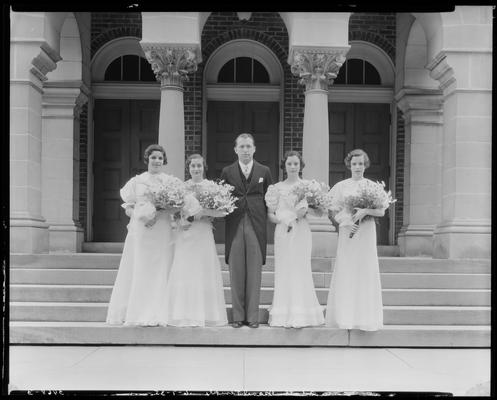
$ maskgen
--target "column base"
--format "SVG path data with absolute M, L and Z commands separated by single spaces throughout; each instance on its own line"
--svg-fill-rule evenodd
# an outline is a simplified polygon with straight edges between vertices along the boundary
M 433 256 L 433 231 L 435 227 L 434 225 L 410 225 L 406 228 L 402 228 L 398 236 L 398 241 L 400 256 L 406 257 L 427 256 Z
M 82 252 L 82 244 L 84 240 L 84 232 L 82 228 L 74 225 L 50 225 L 49 230 L 49 248 L 50 252 L 60 252 L 77 253 Z
M 327 217 L 321 217 L 307 216 L 312 234 L 312 248 L 311 257 L 324 257 L 328 258 L 335 257 L 337 248 L 338 236 L 335 228 Z
M 31 254 L 36 253 L 48 253 L 49 249 L 49 240 L 48 225 L 42 218 L 32 217 L 26 217 L 14 218 L 16 217 L 10 219 L 10 253 L 17 253 Z
M 460 259 L 487 258 L 491 258 L 491 224 L 490 220 L 454 220 L 452 221 L 445 221 L 436 227 L 434 233 L 433 258 L 448 259 Z

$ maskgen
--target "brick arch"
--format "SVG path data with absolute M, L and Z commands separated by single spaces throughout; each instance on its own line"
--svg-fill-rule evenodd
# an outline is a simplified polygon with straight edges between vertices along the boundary
M 126 36 L 137 37 L 140 41 L 142 37 L 142 32 L 141 27 L 133 26 L 123 26 L 107 30 L 99 34 L 99 35 L 92 39 L 91 46 L 91 54 L 93 58 L 98 49 L 102 47 L 106 43 L 114 39 Z
M 281 63 L 284 69 L 288 55 L 287 51 L 284 50 L 280 43 L 270 36 L 262 32 L 250 29 L 242 28 L 239 29 L 231 30 L 224 33 L 211 40 L 207 43 L 202 45 L 202 56 L 203 60 L 207 60 L 212 55 L 213 51 L 223 44 L 236 39 L 250 39 L 265 45 L 274 53 Z
M 386 52 L 395 64 L 395 48 L 386 40 L 380 35 L 370 31 L 356 30 L 349 30 L 349 41 L 354 40 L 360 40 L 372 43 L 376 45 Z

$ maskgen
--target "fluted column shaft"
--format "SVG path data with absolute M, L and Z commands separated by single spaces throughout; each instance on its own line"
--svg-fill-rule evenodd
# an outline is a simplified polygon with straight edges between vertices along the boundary
M 168 163 L 165 169 L 169 173 L 184 180 L 185 145 L 184 130 L 184 113 L 183 82 L 188 80 L 188 74 L 197 71 L 197 63 L 200 58 L 197 49 L 193 47 L 186 47 L 141 43 L 142 47 L 156 77 L 161 84 L 161 98 L 158 143 L 166 149 Z
M 303 155 L 306 165 L 303 171 L 303 177 L 329 183 L 329 131 L 328 108 L 328 87 L 337 76 L 339 69 L 345 61 L 345 55 L 349 48 L 308 48 L 293 47 L 290 56 L 292 73 L 300 78 L 299 83 L 305 86 L 305 101 L 303 135 Z M 336 246 L 336 230 L 326 216 L 320 218 L 308 216 L 313 236 L 313 255 L 329 257 L 335 254 Z

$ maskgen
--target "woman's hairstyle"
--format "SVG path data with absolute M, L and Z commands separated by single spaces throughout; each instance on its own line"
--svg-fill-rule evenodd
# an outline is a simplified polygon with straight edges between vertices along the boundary
M 305 166 L 301 153 L 297 151 L 293 150 L 288 150 L 290 151 L 286 151 L 284 155 L 280 164 L 280 168 L 284 171 L 286 171 L 285 166 L 286 162 L 289 157 L 294 156 L 298 157 L 298 158 L 300 162 L 300 170 L 299 172 L 300 174 Z
M 191 178 L 191 175 L 189 170 L 191 162 L 195 159 L 202 159 L 202 161 L 204 169 L 204 176 L 207 169 L 207 165 L 204 158 L 201 154 L 196 153 L 188 156 L 185 163 L 185 168 L 186 176 L 190 178 Z
M 351 167 L 351 159 L 354 157 L 359 156 L 363 156 L 365 168 L 368 168 L 370 165 L 370 160 L 366 152 L 361 149 L 354 149 L 348 153 L 344 160 L 345 165 L 350 171 Z
M 235 148 L 237 145 L 238 139 L 244 138 L 242 139 L 247 139 L 247 138 L 252 140 L 253 145 L 255 146 L 255 141 L 253 136 L 249 133 L 240 133 L 236 138 L 234 144 Z
M 144 154 L 144 163 L 148 165 L 149 160 L 149 156 L 155 151 L 159 151 L 163 154 L 164 160 L 163 166 L 167 164 L 167 159 L 165 150 L 161 145 L 157 144 L 151 144 L 145 149 Z

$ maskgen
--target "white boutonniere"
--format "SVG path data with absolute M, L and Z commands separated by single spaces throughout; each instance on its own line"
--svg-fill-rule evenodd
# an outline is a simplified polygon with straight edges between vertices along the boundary
M 260 177 L 258 183 L 262 183 L 264 180 L 264 178 L 262 177 Z

